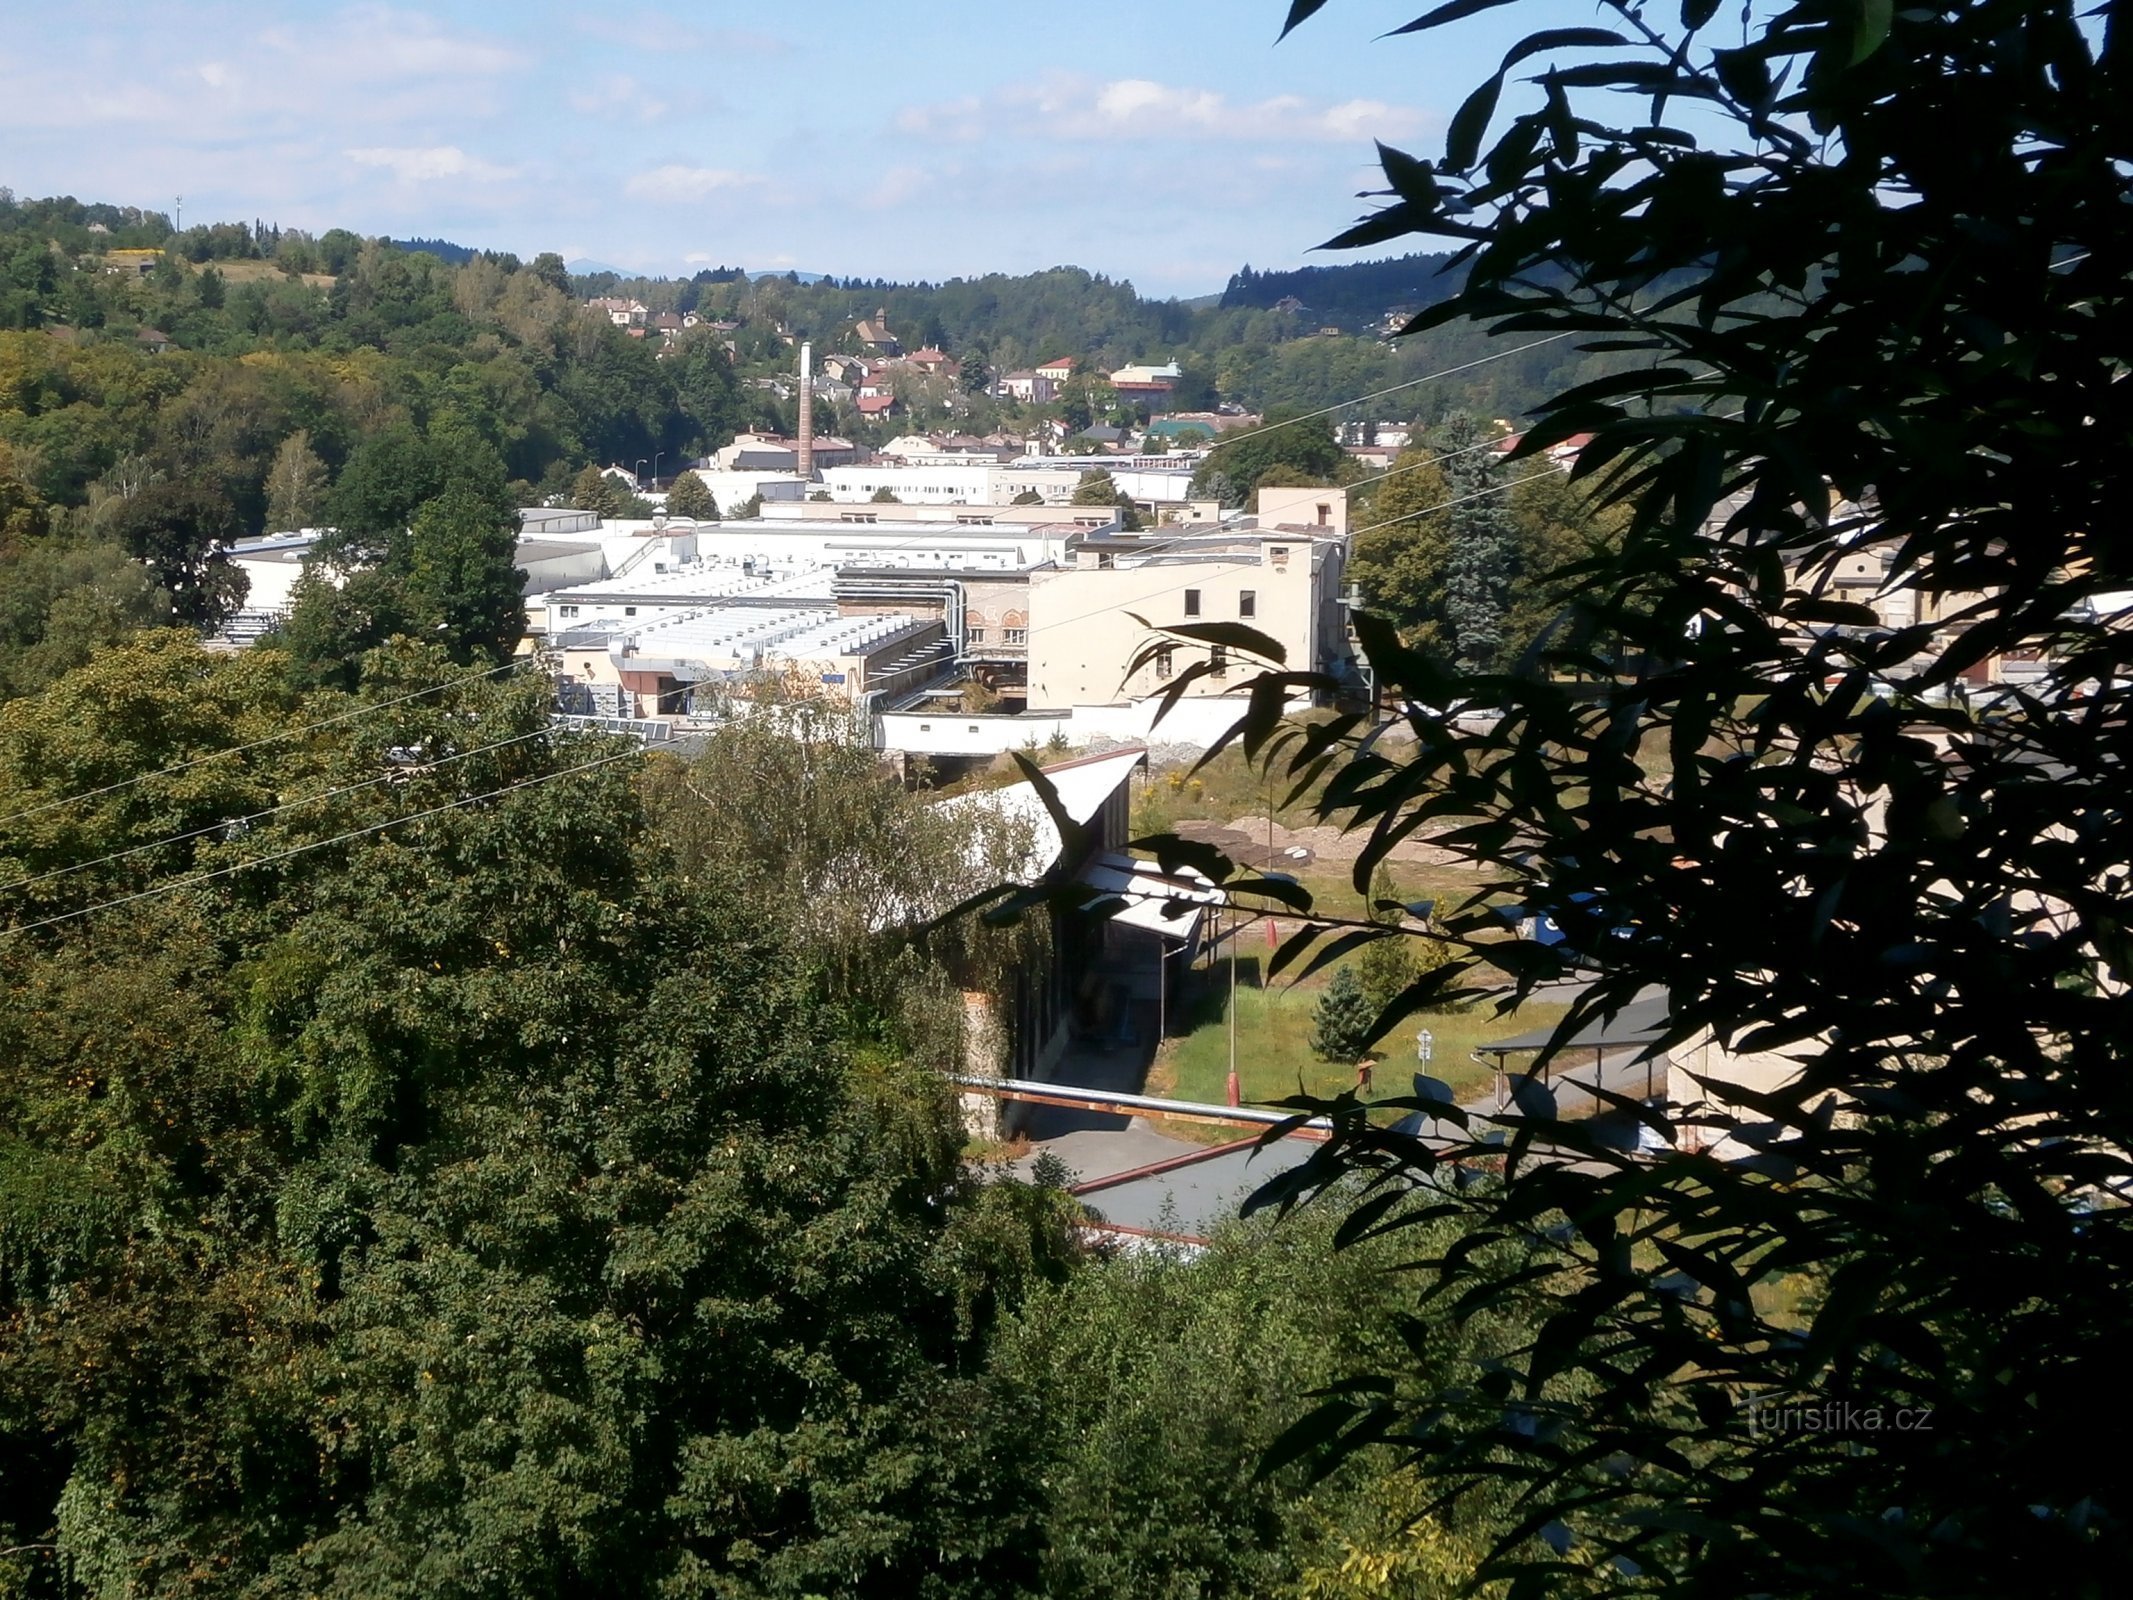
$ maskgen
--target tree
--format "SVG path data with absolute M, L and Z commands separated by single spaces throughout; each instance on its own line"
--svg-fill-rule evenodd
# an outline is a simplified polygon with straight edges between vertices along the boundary
M 1095 468 L 1083 473 L 1071 497 L 1071 503 L 1076 505 L 1117 507 L 1121 515 L 1121 527 L 1127 531 L 1137 531 L 1142 526 L 1139 511 L 1133 499 L 1120 488 L 1107 469 Z
M 154 483 L 114 507 L 107 527 L 132 556 L 144 563 L 160 587 L 169 595 L 175 620 L 198 628 L 213 628 L 241 604 L 249 584 L 244 574 L 230 563 L 227 552 L 239 532 L 235 510 L 227 496 L 214 486 L 191 479 Z
M 1607 557 L 1619 544 L 1626 522 L 1626 507 L 1602 504 L 1587 484 L 1573 483 L 1566 472 L 1525 469 L 1507 495 L 1516 532 L 1518 574 L 1506 623 L 1505 658 L 1523 658 L 1564 612 L 1567 588 L 1577 587 L 1575 572 L 1583 563 Z M 1567 572 L 1573 575 L 1559 580 L 1555 574 Z
M 1444 615 L 1446 642 L 1460 667 L 1480 673 L 1496 670 L 1503 653 L 1517 557 L 1517 532 L 1495 466 L 1491 432 L 1465 417 L 1454 417 L 1438 433 L 1448 495 L 1449 539 L 1444 571 Z
M 272 530 L 295 530 L 313 526 L 325 499 L 328 480 L 325 464 L 311 447 L 309 432 L 299 429 L 283 440 L 267 473 L 266 486 L 268 527 Z
M 885 486 L 876 490 L 870 497 L 871 503 L 882 504 L 902 504 L 901 500 L 892 489 Z
M 1378 1013 L 1366 995 L 1360 977 L 1351 965 L 1338 966 L 1314 1007 L 1311 1049 L 1323 1059 L 1350 1063 L 1360 1060 L 1373 1044 L 1372 1025 Z
M 0 555 L 0 699 L 35 693 L 105 649 L 141 630 L 171 621 L 170 601 L 143 566 L 108 538 L 47 539 Z
M 1423 442 L 1401 450 L 1368 504 L 1368 521 L 1354 539 L 1350 571 L 1365 605 L 1394 623 L 1410 647 L 1440 655 L 1446 648 L 1445 581 L 1450 552 L 1449 486 L 1434 447 Z
M 367 440 L 344 469 L 330 499 L 338 525 L 314 547 L 281 636 L 302 681 L 352 688 L 358 680 L 361 656 L 400 633 L 415 632 L 462 664 L 508 650 L 523 633 L 523 574 L 515 564 L 519 516 L 499 459 L 482 438 L 448 426 L 432 436 L 399 429 Z
M 1329 422 L 1322 418 L 1298 419 L 1292 410 L 1270 407 L 1260 428 L 1218 444 L 1208 455 L 1195 476 L 1193 492 L 1204 494 L 1216 473 L 1231 482 L 1246 498 L 1263 484 L 1314 485 L 1332 483 L 1349 469 L 1350 461 L 1340 447 Z
M 1033 489 L 1026 489 L 1019 492 L 1010 503 L 1018 506 L 1043 504 L 1043 496 Z
M 668 493 L 666 507 L 670 516 L 717 521 L 719 513 L 715 498 L 702 477 L 693 470 L 684 470 L 675 479 Z
M 44 497 L 19 471 L 14 452 L 0 446 L 0 556 L 21 549 L 43 538 L 48 526 L 48 509 Z
M 1427 1481 L 1377 1473 L 1361 1462 L 1315 1483 L 1300 1466 L 1255 1470 L 1325 1373 L 1366 1353 L 1408 1348 L 1446 1379 L 1519 1342 L 1517 1323 L 1493 1311 L 1460 1318 L 1442 1303 L 1417 1310 L 1401 1291 L 1409 1260 L 1391 1240 L 1365 1240 L 1345 1252 L 1333 1249 L 1334 1216 L 1328 1208 L 1293 1218 L 1281 1227 L 1228 1225 L 1188 1261 L 1151 1251 L 1124 1252 L 1042 1290 L 1004 1324 L 985 1367 L 980 1430 L 1017 1470 L 1011 1484 L 1015 1544 L 1028 1563 L 990 1593 L 1076 1597 L 1144 1595 L 1347 1600 L 1379 1595 L 1444 1600 L 1461 1592 L 1501 1512 L 1452 1521 L 1432 1514 Z M 1445 1227 L 1430 1242 L 1452 1249 L 1457 1235 Z
M 220 270 L 211 264 L 202 268 L 195 281 L 197 299 L 202 309 L 212 311 L 221 310 L 225 304 L 226 292 L 226 282 Z
M 0 1428 L 10 1485 L 0 1511 L 10 1581 L 175 1590 L 212 1568 L 217 1586 L 354 1593 L 838 1593 L 857 1561 L 885 1593 L 984 1594 L 1019 1555 L 991 1441 L 968 1427 L 990 1330 L 1075 1259 L 1069 1196 L 966 1178 L 953 1100 L 937 1074 L 882 1052 L 882 1030 L 820 999 L 814 953 L 744 897 L 754 860 L 678 861 L 638 784 L 656 773 L 635 746 L 551 733 L 545 681 L 461 676 L 434 647 L 402 641 L 370 656 L 360 695 L 298 695 L 271 649 L 216 656 L 169 632 L 114 650 L 35 698 L 0 708 L 0 806 L 7 871 L 69 869 L 10 901 L 0 952 L 0 1184 L 7 1234 Z M 22 924 L 126 897 L 128 905 L 27 931 Z M 750 804 L 747 789 L 716 794 L 719 817 Z
M 2121 1347 L 2133 1269 L 2133 1116 L 2123 1095 L 2120 908 L 2133 721 L 2121 715 L 2132 646 L 2109 600 L 2133 580 L 2111 508 L 2126 500 L 2124 335 L 2133 247 L 2122 224 L 2128 83 L 2117 10 L 1957 1 L 1897 10 L 1782 4 L 1717 32 L 1715 11 L 1614 7 L 1624 28 L 1534 34 L 1451 120 L 1441 161 L 1385 152 L 1388 204 L 1336 242 L 1374 247 L 1418 231 L 1460 241 L 1463 283 L 1418 326 L 1474 317 L 1515 338 L 1558 332 L 1642 361 L 1544 403 L 1509 465 L 1587 432 L 1578 472 L 1627 523 L 1579 584 L 1571 639 L 1553 661 L 1599 687 L 1440 670 L 1365 613 L 1356 624 L 1379 680 L 1426 704 L 1462 696 L 1500 709 L 1496 724 L 1427 730 L 1413 751 L 1393 750 L 1359 719 L 1281 733 L 1270 710 L 1240 732 L 1298 772 L 1330 757 L 1342 768 L 1322 814 L 1370 831 L 1359 874 L 1415 829 L 1436 827 L 1495 887 L 1443 924 L 1462 956 L 1408 993 L 1420 1006 L 1468 973 L 1516 993 L 1562 971 L 1548 948 L 1504 939 L 1489 897 L 1548 914 L 1597 967 L 1557 1040 L 1655 987 L 1666 997 L 1662 1045 L 1693 1066 L 1668 1133 L 1705 1153 L 1629 1155 L 1563 1120 L 1538 1082 L 1520 1084 L 1502 1145 L 1425 1146 L 1341 1111 L 1338 1135 L 1269 1201 L 1367 1182 L 1366 1233 L 1458 1212 L 1535 1252 L 1513 1269 L 1438 1252 L 1430 1302 L 1531 1309 L 1540 1331 L 1506 1362 L 1441 1383 L 1366 1361 L 1291 1449 L 1339 1434 L 1333 1457 L 1381 1443 L 1447 1483 L 1515 1488 L 1526 1512 L 1487 1569 L 1536 1594 L 1589 1586 L 1612 1592 L 1810 1596 L 2108 1592 L 2133 1551 L 2125 1475 L 2089 1448 L 2129 1417 Z M 1955 687 L 2009 650 L 2042 663 L 1990 716 L 1966 710 Z M 1866 565 L 1903 606 L 1834 598 L 1838 573 Z M 1447 1184 L 1444 1162 L 1495 1154 L 1502 1180 Z M 1540 73 L 1486 149 L 1507 72 Z M 1412 27 L 1442 26 L 1477 9 L 1446 5 Z M 1613 660 L 1583 650 L 1577 635 L 1619 641 Z
M 570 504 L 575 509 L 592 512 L 604 519 L 612 519 L 622 514 L 623 492 L 619 485 L 596 465 L 588 464 L 573 479 L 570 494 Z
M 747 406 L 725 346 L 712 330 L 702 327 L 685 331 L 676 347 L 662 364 L 671 378 L 679 408 L 691 425 L 689 441 L 699 453 L 713 451 L 730 442 L 745 418 Z
M 418 510 L 403 546 L 390 553 L 384 571 L 403 585 L 409 618 L 439 639 L 457 662 L 504 658 L 525 632 L 524 574 L 516 564 L 518 513 L 469 478 L 460 478 Z
M 1373 1019 L 1389 1009 L 1425 968 L 1443 964 L 1443 946 L 1399 937 L 1373 939 L 1358 951 L 1354 964 L 1363 996 Z M 1381 928 L 1397 930 L 1403 927 L 1407 917 L 1389 869 L 1381 863 L 1370 881 L 1367 919 Z

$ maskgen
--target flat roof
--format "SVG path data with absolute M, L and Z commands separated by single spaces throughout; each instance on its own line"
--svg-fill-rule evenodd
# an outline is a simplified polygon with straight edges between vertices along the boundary
M 729 662 L 746 666 L 758 659 L 803 660 L 866 655 L 928 626 L 915 616 L 897 613 L 844 617 L 833 610 L 814 607 L 773 608 L 727 607 L 652 621 L 627 630 L 627 651 L 637 657 L 702 663 L 708 667 Z
M 713 563 L 687 562 L 663 572 L 639 571 L 551 591 L 545 598 L 548 604 L 602 604 L 650 603 L 665 606 L 739 599 L 758 601 L 791 600 L 827 601 L 832 598 L 833 567 L 819 563 L 788 564 L 786 571 L 770 575 L 744 568 L 737 559 Z
M 573 555 L 599 552 L 604 546 L 600 540 L 576 540 L 545 538 L 520 538 L 516 553 L 521 560 L 548 560 Z

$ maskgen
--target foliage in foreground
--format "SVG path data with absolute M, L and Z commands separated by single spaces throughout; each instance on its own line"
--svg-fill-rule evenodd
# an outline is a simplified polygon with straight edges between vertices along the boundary
M 1429 1303 L 1528 1310 L 1538 1331 L 1519 1356 L 1409 1400 L 1398 1363 L 1368 1369 L 1318 1419 L 1329 1462 L 1377 1447 L 1452 1486 L 1514 1487 L 1525 1499 L 1493 1570 L 1536 1595 L 1573 1583 L 1675 1595 L 2111 1594 L 2133 1558 L 2133 1497 L 2113 1449 L 2133 1415 L 2121 1346 L 2133 1299 L 2133 1110 L 2125 1086 L 2130 641 L 2116 611 L 2133 579 L 2123 545 L 2133 242 L 2123 195 L 2133 116 L 2121 7 L 1969 0 L 1897 9 L 1801 1 L 1733 20 L 1619 1 L 1612 26 L 1532 35 L 1451 121 L 1441 161 L 1386 150 L 1387 204 L 1338 241 L 1363 247 L 1423 232 L 1469 243 L 1465 287 L 1417 324 L 1464 316 L 1645 355 L 1648 369 L 1558 394 L 1518 455 L 1591 431 L 1577 473 L 1630 515 L 1619 547 L 1558 573 L 1563 614 L 1525 674 L 1453 673 L 1381 619 L 1357 627 L 1394 704 L 1494 709 L 1491 727 L 1413 714 L 1412 754 L 1379 741 L 1362 718 L 1282 729 L 1283 693 L 1336 687 L 1293 672 L 1263 679 L 1241 740 L 1295 779 L 1324 783 L 1322 816 L 1369 832 L 1355 884 L 1417 829 L 1481 867 L 1496 887 L 1438 920 L 1463 960 L 1425 975 L 1392 1010 L 1431 1004 L 1462 970 L 1516 992 L 1564 971 L 1564 950 L 1496 937 L 1507 905 L 1546 912 L 1596 973 L 1564 1032 L 1659 988 L 1669 1049 L 1775 1057 L 1780 1074 L 1758 1091 L 1707 1075 L 1680 1091 L 1671 1153 L 1649 1160 L 1597 1145 L 1528 1084 L 1509 1119 L 1508 1181 L 1443 1203 L 1479 1231 L 1425 1261 Z M 1338 1104 L 1342 1135 L 1265 1203 L 1364 1180 L 1355 1227 L 1402 1224 L 1379 1206 L 1434 1193 L 1447 1148 L 1372 1126 Z M 2003 655 L 2039 667 L 1988 709 L 1965 706 L 1964 677 Z M 1798 1273 L 1819 1283 L 1803 1328 L 1766 1310 L 1768 1286 Z M 1529 1240 L 1544 1257 L 1507 1274 L 1469 1249 L 1487 1236 Z M 1873 612 L 1839 584 L 1865 567 L 1871 591 L 1908 593 L 1913 619 Z M 1538 72 L 1529 97 L 1496 122 L 1512 71 Z M 1395 932 L 1354 925 L 1317 960 Z M 1457 3 L 1415 21 L 1425 31 L 1483 8 Z M 1178 840 L 1165 853 L 1230 871 Z
M 19 888 L 0 962 L 0 1447 L 12 1581 L 36 1592 L 390 1594 L 952 1592 L 998 1556 L 965 1527 L 993 1472 L 959 1426 L 992 1320 L 1031 1281 L 1065 1269 L 1061 1200 L 1017 1185 L 967 1186 L 955 1121 L 936 1081 L 883 1053 L 855 1057 L 780 924 L 735 885 L 678 874 L 653 839 L 636 787 L 637 749 L 549 733 L 543 683 L 469 679 L 446 692 L 380 705 L 453 675 L 439 652 L 401 647 L 370 660 L 367 713 L 291 740 L 286 729 L 356 707 L 335 695 L 295 700 L 272 651 L 219 659 L 166 634 L 114 653 L 0 716 L 0 877 Z M 183 879 L 205 880 L 107 911 L 72 914 Z M 962 1539 L 973 1553 L 933 1580 L 934 1553 Z

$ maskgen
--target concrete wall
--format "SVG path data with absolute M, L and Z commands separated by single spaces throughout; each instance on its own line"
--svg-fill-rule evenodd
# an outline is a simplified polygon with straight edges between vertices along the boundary
M 1174 561 L 1152 560 L 1145 564 L 1041 570 L 1031 575 L 1029 704 L 1032 709 L 1101 704 L 1151 695 L 1195 661 L 1209 658 L 1210 648 L 1181 641 L 1173 644 L 1167 675 L 1155 661 L 1129 674 L 1129 664 L 1154 637 L 1149 629 L 1189 623 L 1240 622 L 1279 641 L 1290 667 L 1307 670 L 1320 663 L 1328 626 L 1330 589 L 1340 566 L 1332 546 L 1270 534 L 1242 548 Z M 1226 678 L 1197 678 L 1187 691 L 1192 695 L 1222 695 L 1261 668 L 1259 664 L 1233 657 Z M 1199 598 L 1196 616 L 1186 610 L 1191 594 Z M 1248 593 L 1253 615 L 1243 615 Z
M 1257 492 L 1256 511 L 1261 528 L 1296 526 L 1313 528 L 1326 535 L 1345 535 L 1348 531 L 1347 489 L 1340 488 L 1300 487 L 1262 487 Z

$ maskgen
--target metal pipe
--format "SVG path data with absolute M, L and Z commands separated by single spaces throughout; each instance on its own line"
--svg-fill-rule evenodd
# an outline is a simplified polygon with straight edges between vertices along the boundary
M 1077 1197 L 1168 1172 L 1255 1147 L 1260 1143 L 1257 1135 L 1215 1145 L 1204 1146 L 1189 1152 L 1111 1174 L 1070 1187 L 1068 1192 Z
M 948 1074 L 948 1081 L 967 1091 L 1023 1103 L 1055 1105 L 1071 1109 L 1166 1116 L 1182 1120 L 1264 1128 L 1291 1121 L 1292 1113 L 1248 1107 L 1229 1107 L 1038 1081 Z M 1326 1118 L 1311 1118 L 1298 1125 L 1297 1133 L 1322 1137 L 1332 1128 Z

